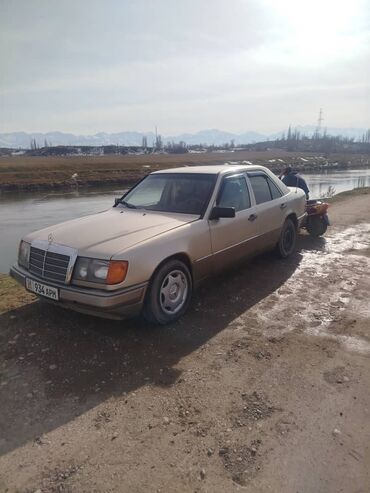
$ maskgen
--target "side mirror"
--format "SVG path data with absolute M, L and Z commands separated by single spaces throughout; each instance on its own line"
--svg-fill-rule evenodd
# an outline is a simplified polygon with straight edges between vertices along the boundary
M 121 198 L 115 198 L 114 201 L 114 207 L 116 207 L 120 202 Z
M 209 217 L 210 220 L 213 220 L 221 218 L 234 218 L 235 216 L 235 208 L 231 207 L 222 207 L 214 206 Z

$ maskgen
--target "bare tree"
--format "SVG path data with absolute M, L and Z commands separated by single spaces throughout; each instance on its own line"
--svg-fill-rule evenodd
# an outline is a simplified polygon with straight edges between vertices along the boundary
M 162 138 L 160 134 L 158 134 L 157 136 L 156 134 L 155 146 L 156 150 L 161 150 L 163 147 L 163 143 Z

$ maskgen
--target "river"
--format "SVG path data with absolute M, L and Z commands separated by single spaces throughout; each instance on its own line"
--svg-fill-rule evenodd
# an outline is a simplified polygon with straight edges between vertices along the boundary
M 122 189 L 100 191 L 80 191 L 61 193 L 56 192 L 44 193 L 33 193 L 13 194 L 7 193 L 0 196 L 0 273 L 8 272 L 11 265 L 16 259 L 19 240 L 25 233 L 70 219 L 104 210 L 108 208 L 113 204 L 114 198 L 122 194 Z M 336 171 L 330 170 L 324 173 L 307 173 L 303 175 L 307 180 L 311 193 L 311 198 L 318 198 L 326 195 L 329 187 L 333 187 L 335 194 L 355 188 L 370 186 L 370 169 L 360 169 L 358 170 L 340 170 Z

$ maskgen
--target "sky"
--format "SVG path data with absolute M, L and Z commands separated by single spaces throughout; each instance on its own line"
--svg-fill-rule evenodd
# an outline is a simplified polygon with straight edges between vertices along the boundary
M 264 133 L 279 131 L 291 125 L 315 124 L 322 107 L 325 126 L 370 128 L 370 0 L 33 0 L 0 0 L 0 132 L 26 131 L 33 132 L 61 131 L 82 134 L 128 131 L 152 131 L 156 125 L 164 135 L 214 128 L 239 133 L 252 130 Z

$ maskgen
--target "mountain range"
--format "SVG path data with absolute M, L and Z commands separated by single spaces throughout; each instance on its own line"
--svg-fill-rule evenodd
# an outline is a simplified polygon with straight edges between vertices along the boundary
M 154 132 L 136 132 L 132 131 L 113 133 L 100 132 L 92 135 L 77 135 L 70 133 L 56 132 L 38 133 L 15 132 L 7 133 L 0 133 L 0 147 L 17 148 L 30 148 L 31 141 L 35 140 L 38 146 L 42 147 L 46 144 L 50 146 L 63 145 L 71 145 L 75 146 L 82 145 L 94 146 L 109 145 L 136 146 L 142 145 L 142 139 L 145 136 L 150 147 L 155 140 L 155 136 Z M 283 131 L 271 134 L 266 134 L 250 131 L 239 134 L 213 129 L 199 131 L 195 133 L 187 133 L 169 136 L 162 136 L 163 143 L 182 141 L 189 145 L 205 144 L 206 145 L 220 145 L 231 142 L 233 139 L 235 145 L 240 145 L 273 140 L 282 136 Z M 331 135 L 340 135 L 351 138 L 360 139 L 367 129 L 359 128 L 327 128 L 327 133 Z M 312 135 L 316 127 L 311 125 L 293 127 L 303 134 Z

